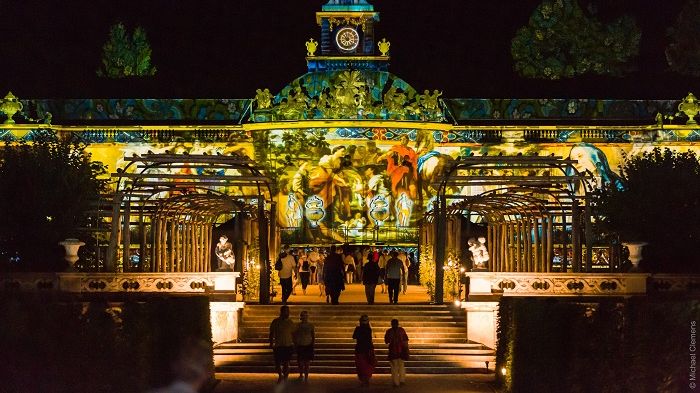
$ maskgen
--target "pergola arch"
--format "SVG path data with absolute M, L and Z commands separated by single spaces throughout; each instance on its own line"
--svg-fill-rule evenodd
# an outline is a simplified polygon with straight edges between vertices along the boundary
M 586 269 L 590 268 L 592 256 L 591 252 L 592 226 L 589 194 L 592 190 L 590 174 L 580 172 L 575 168 L 576 161 L 553 156 L 471 156 L 460 158 L 447 168 L 435 187 L 438 191 L 432 210 L 428 212 L 424 221 L 427 230 L 434 235 L 431 252 L 436 266 L 435 299 L 439 302 L 443 302 L 442 269 L 449 237 L 459 236 L 446 230 L 451 218 L 466 215 L 470 224 L 473 214 L 483 217 L 487 224 L 487 245 L 490 255 L 489 267 L 491 271 L 516 272 L 551 272 L 556 228 L 560 229 L 565 249 L 570 226 L 572 235 L 573 261 L 572 266 L 575 271 L 581 271 L 582 231 L 586 233 Z M 480 193 L 465 193 L 464 190 L 480 189 Z M 562 269 L 568 268 L 565 255 Z
M 254 259 L 261 265 L 260 302 L 269 302 L 269 254 L 277 249 L 278 238 L 275 228 L 275 208 L 269 180 L 249 157 L 235 154 L 226 155 L 156 154 L 150 153 L 125 158 L 127 165 L 112 175 L 116 180 L 116 189 L 112 209 L 112 231 L 107 258 L 108 269 L 116 270 L 121 250 L 123 266 L 127 266 L 132 240 L 132 231 L 137 233 L 140 255 L 150 260 L 149 272 L 208 272 L 212 270 L 213 229 L 215 225 L 234 219 L 238 243 L 246 245 L 235 251 L 238 262 Z

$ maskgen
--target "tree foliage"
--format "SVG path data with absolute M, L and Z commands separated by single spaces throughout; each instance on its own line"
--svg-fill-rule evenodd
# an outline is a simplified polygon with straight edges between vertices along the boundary
M 120 78 L 138 76 L 151 76 L 155 74 L 156 68 L 151 65 L 151 56 L 152 52 L 144 29 L 140 27 L 136 28 L 130 38 L 123 23 L 117 23 L 111 27 L 108 40 L 103 47 L 102 66 L 97 72 L 98 76 L 110 78 Z
M 621 168 L 621 173 L 626 187 L 621 191 L 612 186 L 606 186 L 595 195 L 595 205 L 601 219 L 600 223 L 603 231 L 609 233 L 617 233 L 623 241 L 645 241 L 649 243 L 645 250 L 643 263 L 652 271 L 665 272 L 700 272 L 700 264 L 697 257 L 697 243 L 700 238 L 700 164 L 694 152 L 674 152 L 668 149 L 662 150 L 658 148 L 641 155 L 627 158 Z
M 10 143 L 0 149 L 0 235 L 0 264 L 10 264 L 15 270 L 50 271 L 61 268 L 62 249 L 57 242 L 69 237 L 77 237 L 76 229 L 91 226 L 96 218 L 88 216 L 86 212 L 106 189 L 106 180 L 98 178 L 107 172 L 102 163 L 90 160 L 90 154 L 86 153 L 83 145 L 61 141 L 53 134 L 46 133 L 36 136 L 32 145 L 24 142 Z
M 641 33 L 634 19 L 628 16 L 624 16 L 606 25 L 593 16 L 586 15 L 576 0 L 544 0 L 531 15 L 528 25 L 519 29 L 511 43 L 511 51 L 516 72 L 527 78 L 549 79 L 553 80 L 587 74 L 622 76 L 634 69 L 633 59 L 638 55 Z
M 673 27 L 669 28 L 668 33 L 670 42 L 665 51 L 666 58 L 670 69 L 678 73 L 695 77 L 700 77 L 700 0 L 689 0 L 684 7 L 678 17 Z

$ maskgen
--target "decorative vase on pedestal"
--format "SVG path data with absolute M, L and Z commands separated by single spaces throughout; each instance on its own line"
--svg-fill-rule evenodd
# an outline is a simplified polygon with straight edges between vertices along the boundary
M 59 243 L 59 245 L 64 246 L 66 254 L 64 258 L 69 264 L 69 271 L 74 271 L 74 267 L 75 263 L 79 260 L 78 253 L 79 248 L 86 244 L 78 239 L 69 238 Z
M 632 264 L 632 267 L 630 271 L 635 272 L 639 271 L 639 264 L 642 259 L 642 250 L 644 246 L 648 244 L 647 242 L 622 242 L 623 245 L 628 248 L 629 254 L 629 259 Z

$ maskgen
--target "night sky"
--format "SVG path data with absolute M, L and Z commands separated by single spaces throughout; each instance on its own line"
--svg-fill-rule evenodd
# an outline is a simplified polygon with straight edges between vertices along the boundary
M 0 71 L 0 93 L 11 90 L 21 98 L 69 98 L 104 97 L 249 98 L 254 96 L 255 89 L 267 87 L 275 92 L 306 71 L 304 42 L 311 37 L 320 39 L 320 30 L 315 21 L 315 14 L 326 0 L 230 0 L 208 1 L 155 0 L 125 1 L 8 0 L 1 6 Z M 390 71 L 405 80 L 418 90 L 439 89 L 449 98 L 511 98 L 522 97 L 577 98 L 641 98 L 680 99 L 690 91 L 700 92 L 700 80 L 666 71 L 664 49 L 668 41 L 666 31 L 674 22 L 684 0 L 580 0 L 583 5 L 595 1 L 602 19 L 613 19 L 624 13 L 634 16 L 643 32 L 637 72 L 622 79 L 609 77 L 587 77 L 557 82 L 520 79 L 512 70 L 510 42 L 517 29 L 526 23 L 540 0 L 444 0 L 424 1 L 370 0 L 380 14 L 376 39 L 385 37 L 392 43 Z M 159 70 L 155 77 L 131 81 L 100 79 L 95 74 L 110 25 L 121 20 L 130 29 L 140 25 L 146 29 L 153 52 L 153 62 Z

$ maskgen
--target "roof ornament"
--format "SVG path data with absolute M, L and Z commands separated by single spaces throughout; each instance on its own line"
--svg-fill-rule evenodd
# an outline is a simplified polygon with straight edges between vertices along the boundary
M 678 110 L 687 116 L 689 118 L 685 125 L 697 125 L 697 122 L 695 121 L 695 117 L 700 111 L 700 103 L 696 97 L 691 93 L 689 93 L 678 106 Z
M 385 39 L 387 38 L 383 38 L 379 43 L 378 41 L 378 48 L 381 53 L 382 56 L 388 56 L 389 51 L 391 43 Z
M 23 105 L 11 92 L 7 92 L 9 93 L 0 101 L 0 112 L 3 112 L 7 117 L 3 124 L 15 124 L 13 117 L 15 114 L 23 109 Z
M 318 47 L 318 42 L 316 41 L 312 38 L 311 38 L 306 42 L 307 56 L 311 57 L 315 56 L 315 53 Z

